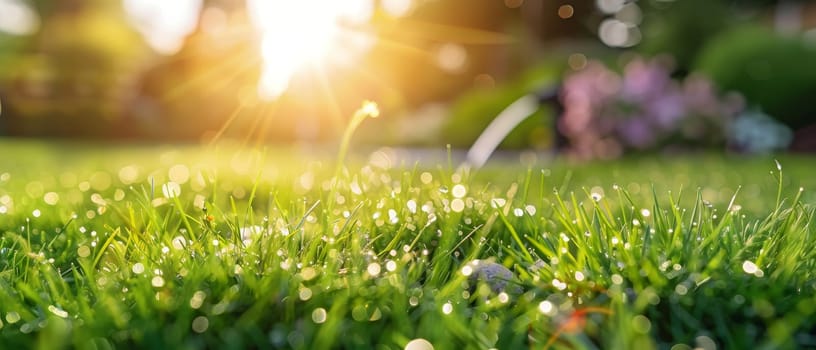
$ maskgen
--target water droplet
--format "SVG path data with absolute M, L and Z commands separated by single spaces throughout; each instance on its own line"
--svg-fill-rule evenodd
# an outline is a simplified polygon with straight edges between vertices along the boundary
M 754 274 L 759 270 L 758 266 L 754 263 L 750 261 L 747 260 L 743 262 L 742 267 L 745 273 L 750 274 Z
M 584 274 L 582 272 L 578 271 L 577 270 L 574 274 L 574 277 L 576 281 L 583 281 L 585 278 Z
M 675 293 L 681 296 L 686 295 L 688 292 L 688 287 L 681 283 L 681 284 L 676 285 L 675 289 Z
M 323 308 L 318 308 L 312 311 L 312 318 L 313 322 L 317 324 L 321 324 L 325 322 L 327 318 L 327 313 L 325 309 Z
M 458 213 L 463 211 L 465 207 L 465 203 L 462 199 L 456 198 L 451 202 L 450 206 L 453 211 Z
M 151 281 L 151 285 L 154 287 L 159 288 L 163 287 L 165 284 L 165 283 L 164 279 L 160 276 L 154 276 Z
M 314 268 L 310 267 L 306 267 L 301 271 L 301 275 L 304 280 L 308 281 L 316 277 L 317 276 L 317 272 Z
M 183 236 L 177 236 L 173 238 L 172 243 L 173 248 L 177 250 L 180 250 L 184 248 L 186 242 Z
M 442 308 L 442 312 L 447 315 L 453 312 L 453 306 L 450 302 L 446 302 L 448 303 L 443 304 Z
M 623 277 L 617 274 L 613 274 L 611 277 L 611 280 L 614 284 L 619 285 L 623 283 Z
M 509 300 L 509 296 L 507 293 L 503 292 L 502 292 L 498 294 L 498 299 L 500 303 L 507 303 Z
M 391 272 L 395 271 L 397 267 L 396 261 L 390 260 L 386 263 L 386 269 Z
M 48 310 L 53 314 L 57 316 L 62 318 L 66 318 L 70 315 L 65 311 L 59 308 L 54 305 L 48 305 Z
M 375 262 L 368 265 L 367 270 L 368 274 L 374 277 L 378 276 L 381 271 L 381 265 Z
M 77 255 L 80 257 L 84 258 L 90 256 L 91 252 L 90 248 L 87 246 L 83 246 L 85 245 L 78 247 L 77 251 Z
M 19 313 L 15 312 L 16 311 L 11 311 L 6 314 L 6 320 L 9 324 L 13 324 L 19 321 L 20 321 L 21 317 L 20 317 Z
M 55 205 L 58 203 L 59 199 L 59 195 L 55 192 L 49 192 L 44 195 L 43 199 L 46 204 L 51 205 Z
M 431 173 L 427 172 L 423 172 L 420 176 L 420 179 L 422 183 L 427 185 L 433 181 L 433 176 Z
M 641 334 L 648 334 L 651 328 L 651 324 L 650 320 L 646 317 L 642 315 L 637 315 L 632 318 L 632 329 Z
M 172 182 L 165 183 L 162 187 L 162 192 L 165 198 L 174 198 L 178 197 L 181 193 L 181 187 L 178 183 L 174 182 L 170 181 Z
M 417 338 L 412 340 L 406 344 L 404 350 L 434 350 L 433 346 L 430 342 L 426 340 L 421 338 Z
M 505 206 L 506 202 L 506 200 L 502 198 L 495 198 L 491 200 L 491 207 L 494 208 L 501 208 Z
M 300 300 L 305 301 L 309 300 L 312 297 L 313 293 L 311 289 L 307 287 L 304 287 L 299 289 L 299 296 Z
M 567 284 L 566 283 L 561 281 L 558 279 L 553 279 L 552 281 L 552 285 L 557 289 L 562 291 L 566 289 L 567 288 Z
M 204 316 L 198 316 L 193 320 L 192 325 L 191 327 L 193 331 L 197 333 L 201 333 L 205 332 L 208 328 L 209 324 L 208 318 Z
M 555 312 L 556 310 L 553 304 L 549 301 L 545 300 L 545 301 L 540 302 L 538 308 L 540 312 L 546 315 L 552 316 Z
M 527 205 L 525 208 L 525 209 L 528 214 L 528 215 L 533 216 L 536 214 L 537 210 L 535 206 L 531 205 Z
M 462 198 L 466 195 L 467 191 L 466 187 L 460 184 L 458 184 L 453 187 L 452 192 L 453 196 L 456 198 Z
M 132 266 L 132 272 L 136 274 L 141 274 L 144 272 L 145 268 L 143 264 L 141 263 L 137 263 Z
M 197 309 L 201 307 L 203 303 L 206 298 L 206 294 L 202 291 L 196 291 L 191 298 L 189 304 L 192 309 Z

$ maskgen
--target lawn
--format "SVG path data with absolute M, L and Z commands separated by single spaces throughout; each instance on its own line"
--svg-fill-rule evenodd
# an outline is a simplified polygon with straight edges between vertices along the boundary
M 455 163 L 408 163 L 359 151 L 338 167 L 333 155 L 320 156 L 294 149 L 244 149 L 232 146 L 206 147 L 84 144 L 1 141 L 0 166 L 0 348 L 156 348 L 183 349 L 224 348 L 528 349 L 553 348 L 587 349 L 796 348 L 816 346 L 816 242 L 813 228 L 816 179 L 812 174 L 814 158 L 788 156 L 751 158 L 719 155 L 645 156 L 604 163 L 572 164 L 562 161 L 526 164 L 507 158 L 478 171 L 458 171 Z

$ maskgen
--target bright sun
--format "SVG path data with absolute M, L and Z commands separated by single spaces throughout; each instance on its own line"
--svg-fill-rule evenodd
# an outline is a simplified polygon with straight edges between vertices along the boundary
M 273 98 L 283 93 L 287 88 L 292 77 L 302 69 L 312 66 L 318 66 L 352 60 L 358 54 L 372 44 L 371 37 L 359 32 L 348 30 L 349 26 L 369 22 L 374 10 L 372 0 L 303 0 L 291 1 L 249 0 L 247 4 L 253 23 L 261 32 L 261 53 L 264 65 L 259 90 L 261 97 Z
M 373 45 L 373 36 L 351 28 L 369 22 L 374 11 L 374 0 L 246 0 L 247 11 L 254 27 L 260 34 L 260 49 L 263 62 L 263 71 L 258 91 L 262 98 L 274 98 L 280 95 L 288 88 L 289 82 L 296 73 L 306 68 L 354 61 L 358 56 Z M 180 48 L 184 37 L 195 28 L 197 15 L 203 5 L 201 0 L 124 0 L 124 6 L 132 21 L 154 49 L 165 54 L 172 54 Z M 382 0 L 384 4 L 397 3 L 410 3 L 410 0 Z

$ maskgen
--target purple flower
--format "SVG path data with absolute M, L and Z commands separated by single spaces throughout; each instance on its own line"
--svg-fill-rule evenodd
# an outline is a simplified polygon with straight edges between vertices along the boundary
M 724 144 L 726 127 L 741 110 L 744 103 L 739 95 L 731 95 L 721 98 L 710 80 L 700 75 L 693 74 L 680 83 L 671 78 L 670 65 L 660 58 L 648 60 L 637 58 L 628 63 L 624 68 L 622 75 L 609 69 L 599 62 L 590 62 L 586 68 L 566 77 L 562 91 L 562 100 L 565 110 L 558 129 L 570 140 L 570 153 L 582 159 L 606 158 L 618 155 L 627 150 L 651 150 L 666 146 L 699 145 L 719 145 Z M 615 152 L 607 151 L 611 146 Z

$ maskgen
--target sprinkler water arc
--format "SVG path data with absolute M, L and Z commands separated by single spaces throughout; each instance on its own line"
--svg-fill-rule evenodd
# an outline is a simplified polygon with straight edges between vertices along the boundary
M 539 93 L 531 93 L 523 96 L 512 103 L 501 112 L 496 117 L 479 136 L 467 152 L 464 162 L 460 165 L 459 169 L 477 169 L 482 167 L 487 161 L 502 141 L 522 122 L 531 116 L 544 105 L 550 105 L 554 110 L 554 115 L 552 129 L 555 136 L 555 144 L 552 151 L 556 152 L 564 145 L 564 139 L 558 130 L 557 120 L 559 119 L 563 109 L 558 94 L 560 90 L 558 86 L 541 89 Z

